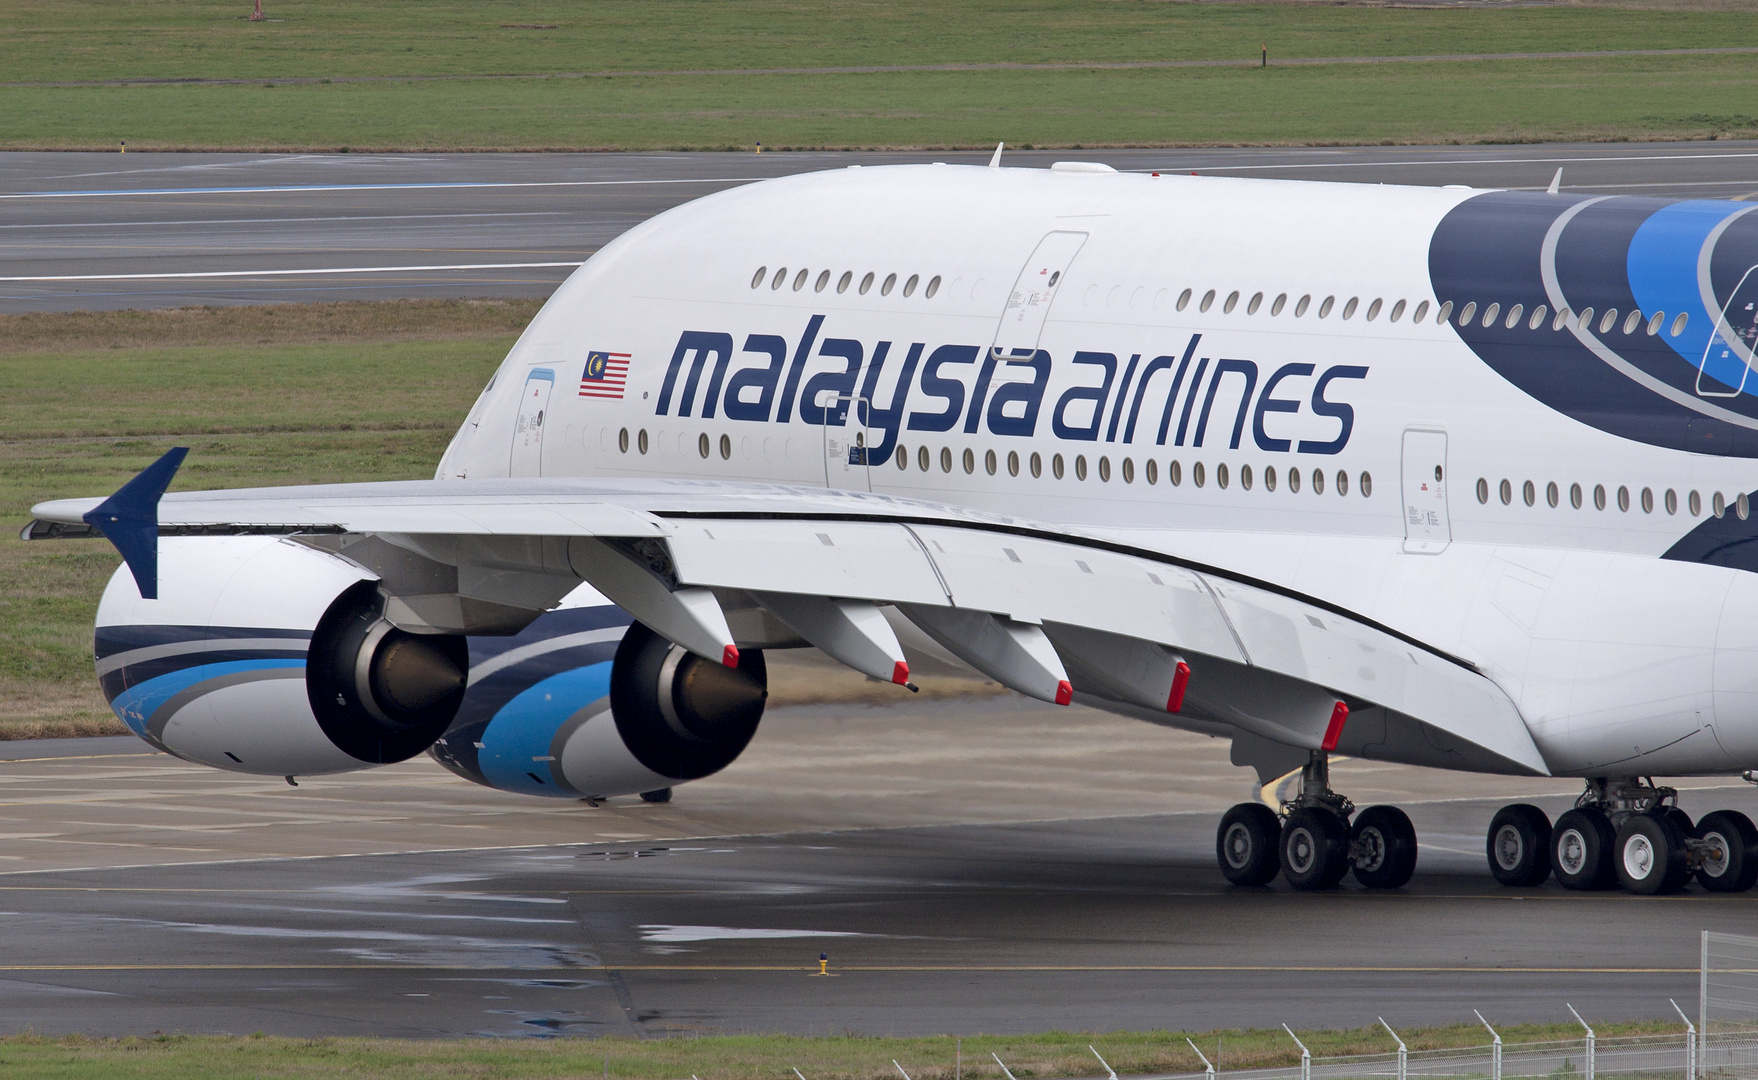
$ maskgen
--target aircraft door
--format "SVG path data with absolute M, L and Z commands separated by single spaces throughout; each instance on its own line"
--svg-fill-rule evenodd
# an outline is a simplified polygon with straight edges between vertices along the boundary
M 1737 397 L 1745 388 L 1753 365 L 1758 359 L 1758 265 L 1748 269 L 1723 307 L 1700 364 L 1695 388 L 1698 395 L 1705 397 Z
M 548 407 L 555 380 L 554 370 L 539 367 L 529 371 L 523 389 L 513 435 L 509 475 L 513 477 L 535 477 L 541 475 L 542 442 Z
M 1446 456 L 1447 437 L 1444 431 L 1407 429 L 1403 436 L 1401 482 L 1406 534 L 1403 549 L 1406 553 L 1439 554 L 1451 541 L 1450 521 L 1446 496 L 1447 470 Z
M 868 411 L 866 399 L 855 395 L 838 395 L 825 398 L 825 421 L 821 427 L 827 487 L 833 489 L 871 491 L 867 451 L 872 441 L 867 427 Z
M 1036 349 L 1048 312 L 1074 258 L 1088 237 L 1088 233 L 1059 231 L 1049 233 L 1042 239 L 1021 271 L 1008 298 L 992 348 L 1005 356 L 1022 349 L 1025 355 Z

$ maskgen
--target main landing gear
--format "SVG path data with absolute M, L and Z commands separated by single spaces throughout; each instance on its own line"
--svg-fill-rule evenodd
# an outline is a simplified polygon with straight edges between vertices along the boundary
M 1293 800 L 1284 804 L 1280 815 L 1260 803 L 1241 803 L 1224 814 L 1217 833 L 1217 858 L 1223 875 L 1234 885 L 1260 886 L 1268 884 L 1280 872 L 1292 887 L 1303 891 L 1333 888 L 1351 871 L 1366 888 L 1399 888 L 1407 883 L 1415 870 L 1418 840 L 1405 812 L 1391 806 L 1372 806 L 1356 814 L 1352 802 L 1329 789 L 1327 753 L 1315 750 L 1302 770 L 1300 790 Z
M 1655 786 L 1647 777 L 1592 778 L 1574 808 L 1561 815 L 1553 825 L 1543 811 L 1526 803 L 1501 808 L 1490 823 L 1486 845 L 1490 869 L 1497 880 L 1507 886 L 1537 886 L 1554 873 L 1562 886 L 1576 890 L 1602 890 L 1618 886 L 1637 894 L 1671 893 L 1683 888 L 1693 877 L 1709 892 L 1740 892 L 1758 883 L 1758 830 L 1746 815 L 1730 810 L 1714 811 L 1695 823 L 1677 804 L 1676 789 Z

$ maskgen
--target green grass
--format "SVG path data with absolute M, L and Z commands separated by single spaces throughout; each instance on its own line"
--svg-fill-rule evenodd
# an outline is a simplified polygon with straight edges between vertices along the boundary
M 997 1053 L 1020 1080 L 1095 1076 L 1100 1070 L 1087 1045 L 1094 1044 L 1119 1073 L 1200 1072 L 1202 1067 L 1180 1031 L 1089 1034 L 1057 1032 L 1023 1036 L 966 1036 L 962 1042 L 962 1070 L 955 1063 L 956 1044 L 951 1036 L 923 1038 L 732 1036 L 673 1039 L 436 1040 L 340 1039 L 301 1040 L 265 1037 L 168 1036 L 111 1040 L 0 1037 L 0 1068 L 9 1076 L 40 1078 L 231 1078 L 245 1076 L 301 1078 L 560 1077 L 673 1080 L 694 1075 L 706 1080 L 793 1080 L 795 1067 L 811 1080 L 895 1080 L 894 1059 L 919 1080 L 953 1080 L 956 1073 L 974 1080 L 1005 1080 L 989 1055 Z M 1280 1029 L 1188 1033 L 1224 1070 L 1297 1066 L 1300 1055 Z M 1378 1026 L 1359 1030 L 1300 1032 L 1315 1056 L 1388 1053 L 1396 1047 Z M 1412 1050 L 1485 1046 L 1487 1035 L 1475 1024 L 1400 1031 Z M 1508 1042 L 1579 1040 L 1580 1027 L 1572 1025 L 1516 1025 L 1498 1029 Z M 1602 1041 L 1624 1035 L 1679 1033 L 1676 1023 L 1595 1024 Z
M 460 0 L 382 5 L 269 0 L 274 23 L 246 23 L 237 2 L 42 2 L 0 7 L 0 147 L 113 148 L 401 149 L 817 147 L 1035 145 L 1132 145 L 1676 138 L 1758 130 L 1758 59 L 1748 55 L 1137 70 L 898 71 L 862 74 L 728 74 L 729 70 L 849 66 L 1252 59 L 1266 42 L 1274 59 L 1758 46 L 1748 3 L 1701 11 L 1685 5 L 1411 9 L 1307 4 L 1200 4 L 1071 0 L 931 2 L 927 0 L 600 0 L 578 4 Z M 165 79 L 245 80 L 235 85 L 26 86 L 22 84 Z M 584 72 L 671 72 L 606 78 L 531 78 Z M 320 79 L 304 85 L 264 85 L 262 79 Z
M 106 494 L 173 444 L 192 447 L 174 489 L 427 477 L 471 401 L 537 307 L 535 302 L 464 304 L 404 302 L 212 311 L 0 317 L 0 339 L 35 343 L 59 335 L 79 344 L 79 349 L 0 352 L 0 517 L 9 526 L 0 539 L 0 737 L 88 734 L 121 730 L 98 694 L 91 670 L 91 624 L 101 587 L 120 560 L 103 541 L 19 542 L 13 528 L 27 520 L 29 505 L 47 498 Z M 425 325 L 424 338 L 409 339 L 415 325 Z

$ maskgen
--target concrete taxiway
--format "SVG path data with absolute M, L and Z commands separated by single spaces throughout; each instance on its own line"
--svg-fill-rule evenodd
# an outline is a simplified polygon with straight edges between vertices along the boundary
M 105 739 L 84 754 L 0 761 L 0 1029 L 105 1033 L 180 1031 L 411 1035 L 661 1034 L 753 1030 L 914 1034 L 1254 1025 L 1424 1024 L 1469 1019 L 1472 1007 L 1504 1022 L 1565 1017 L 1564 1000 L 1593 1017 L 1671 1016 L 1667 997 L 1694 998 L 1697 931 L 1747 929 L 1757 897 L 1689 894 L 1661 899 L 1496 887 L 1483 864 L 1483 827 L 1501 802 L 1535 796 L 1555 814 L 1571 801 L 1573 782 L 1464 777 L 1366 762 L 1340 762 L 1334 783 L 1361 803 L 1395 800 L 1413 813 L 1424 847 L 1416 880 L 1397 894 L 1229 889 L 1213 864 L 1218 812 L 1256 791 L 1252 774 L 1227 763 L 1227 744 L 1075 708 L 1060 710 L 1010 698 L 895 708 L 828 706 L 775 710 L 746 756 L 721 775 L 679 789 L 672 804 L 548 802 L 501 794 L 452 777 L 424 758 L 382 770 L 299 783 L 218 773 Z M 1728 805 L 1758 815 L 1758 791 L 1745 786 L 1691 789 L 1682 801 L 1694 814 Z M 813 977 L 819 952 L 830 954 L 833 979 Z
M 15 153 L 0 155 L 0 313 L 423 296 L 547 296 L 583 258 L 635 224 L 681 202 L 753 180 L 811 170 L 902 162 L 982 163 L 986 153 L 815 153 L 349 155 L 133 154 Z M 1561 167 L 1563 191 L 1675 197 L 1745 197 L 1758 193 L 1758 143 L 1709 142 L 1660 144 L 1007 152 L 1007 165 L 1044 168 L 1057 159 L 1102 160 L 1120 169 L 1357 182 L 1542 189 Z

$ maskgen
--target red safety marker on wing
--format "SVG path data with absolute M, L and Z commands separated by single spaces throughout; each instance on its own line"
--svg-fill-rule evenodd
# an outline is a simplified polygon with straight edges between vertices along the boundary
M 1072 699 L 1072 688 L 1069 680 L 1061 680 L 1058 684 L 1055 699 L 1055 703 L 1059 705 L 1069 705 Z
M 1176 713 L 1181 710 L 1186 691 L 1188 686 L 1190 673 L 1189 666 L 1181 660 L 1176 663 L 1175 673 L 1166 706 L 1167 712 Z
M 1337 701 L 1334 706 L 1321 747 L 1326 753 L 1335 750 L 1349 713 L 1348 705 L 1342 701 Z
M 907 662 L 901 660 L 895 662 L 892 675 L 892 683 L 899 685 L 908 685 L 909 681 L 909 668 Z
M 733 644 L 729 644 L 724 647 L 722 662 L 724 666 L 731 668 L 736 668 L 739 663 L 739 652 L 737 646 Z

